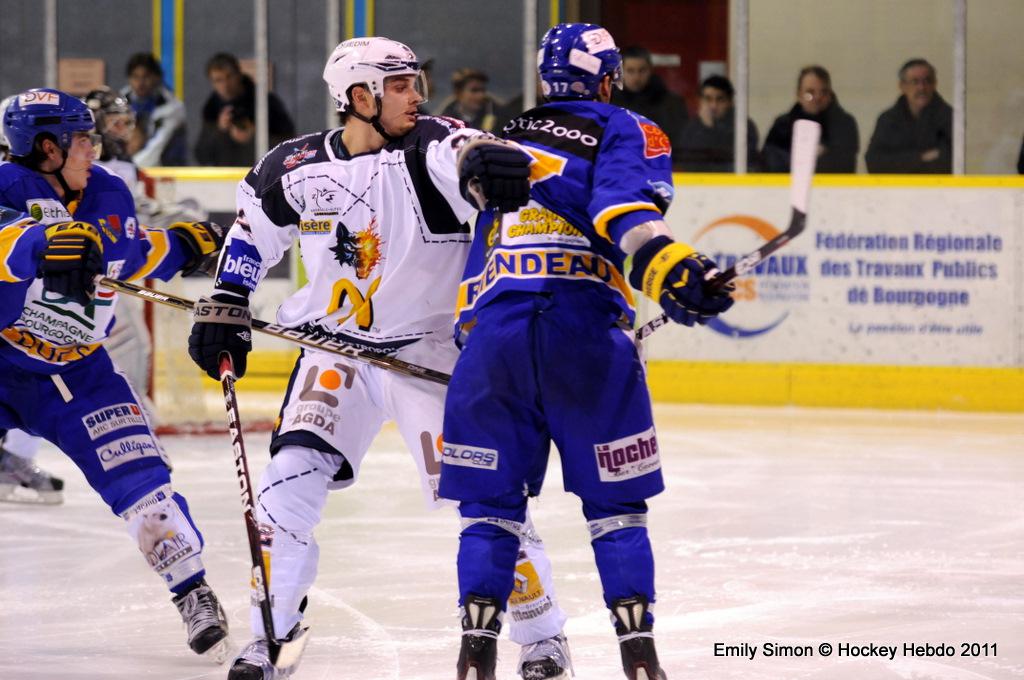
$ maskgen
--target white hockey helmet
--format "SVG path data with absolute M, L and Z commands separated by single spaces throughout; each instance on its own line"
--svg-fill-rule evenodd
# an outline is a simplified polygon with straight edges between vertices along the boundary
M 383 96 L 385 79 L 392 76 L 416 75 L 416 88 L 426 102 L 427 96 L 426 81 L 416 56 L 410 48 L 402 43 L 382 37 L 363 37 L 343 41 L 332 51 L 324 70 L 323 76 L 339 112 L 347 112 L 351 105 L 349 94 L 352 86 L 364 85 L 375 98 Z
M 17 95 L 11 95 L 0 101 L 0 160 L 4 160 L 10 148 L 10 143 L 3 128 L 2 121 L 7 110 L 17 97 Z

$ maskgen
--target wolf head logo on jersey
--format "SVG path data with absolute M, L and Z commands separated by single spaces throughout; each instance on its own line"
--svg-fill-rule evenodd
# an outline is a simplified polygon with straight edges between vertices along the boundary
M 373 216 L 366 229 L 353 233 L 341 222 L 338 222 L 337 237 L 337 244 L 330 249 L 339 263 L 344 266 L 355 267 L 357 279 L 367 279 L 370 274 L 383 259 L 382 251 L 384 243 L 380 235 L 376 216 Z

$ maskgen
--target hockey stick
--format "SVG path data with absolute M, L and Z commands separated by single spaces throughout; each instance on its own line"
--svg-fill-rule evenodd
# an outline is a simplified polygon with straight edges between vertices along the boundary
M 256 519 L 251 481 L 242 434 L 234 384 L 236 380 L 230 355 L 224 352 L 219 355 L 219 372 L 225 400 L 229 431 L 231 437 L 249 547 L 252 567 L 251 575 L 255 598 L 260 609 L 265 636 L 267 641 L 270 661 L 277 669 L 286 669 L 296 664 L 308 640 L 308 627 L 301 628 L 291 640 L 279 640 L 275 634 L 267 574 L 267 566 L 263 558 L 259 527 Z
M 803 231 L 806 225 L 809 199 L 821 129 L 818 123 L 807 120 L 797 120 L 794 125 L 791 152 L 791 218 L 787 229 L 742 258 L 724 272 L 710 280 L 705 286 L 713 293 L 737 277 L 750 273 L 759 263 L 784 246 Z M 664 313 L 635 330 L 635 337 L 638 341 L 647 338 L 659 328 L 669 323 L 669 318 Z
M 252 328 L 265 334 L 295 343 L 308 348 L 321 350 L 368 363 L 381 368 L 446 386 L 451 378 L 448 374 L 414 364 L 379 353 L 358 349 L 325 335 L 287 327 L 253 318 Z M 194 305 L 194 301 L 108 277 L 99 277 L 95 283 L 122 293 L 159 303 L 184 311 L 192 312 Z

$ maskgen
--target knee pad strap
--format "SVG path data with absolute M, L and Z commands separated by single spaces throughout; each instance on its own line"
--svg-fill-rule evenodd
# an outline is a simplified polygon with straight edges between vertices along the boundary
M 531 523 L 525 523 L 519 522 L 509 519 L 497 517 L 461 517 L 461 527 L 463 531 L 472 526 L 478 524 L 486 524 L 498 527 L 514 535 L 522 542 L 531 543 L 537 545 L 541 545 L 542 543 L 539 536 L 533 527 Z
M 587 523 L 591 538 L 591 542 L 615 531 L 628 528 L 646 528 L 647 524 L 647 514 L 624 514 L 592 520 Z

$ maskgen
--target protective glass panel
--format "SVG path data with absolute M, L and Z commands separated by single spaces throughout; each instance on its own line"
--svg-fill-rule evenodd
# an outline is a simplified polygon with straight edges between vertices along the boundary
M 1024 55 L 1019 35 L 1024 24 L 1024 3 L 1017 0 L 987 0 L 983 3 L 967 2 L 966 157 L 966 172 L 970 174 L 1024 174 Z
M 818 162 L 818 173 L 857 172 L 886 173 L 949 173 L 952 167 L 953 17 L 951 0 L 865 0 L 853 3 L 842 0 L 759 0 L 750 3 L 749 112 L 758 146 L 751 170 L 788 172 L 788 148 L 792 123 L 797 118 L 814 118 L 823 122 L 823 140 Z M 815 67 L 798 84 L 798 77 L 807 67 Z M 913 60 L 923 61 L 901 72 L 902 67 Z

